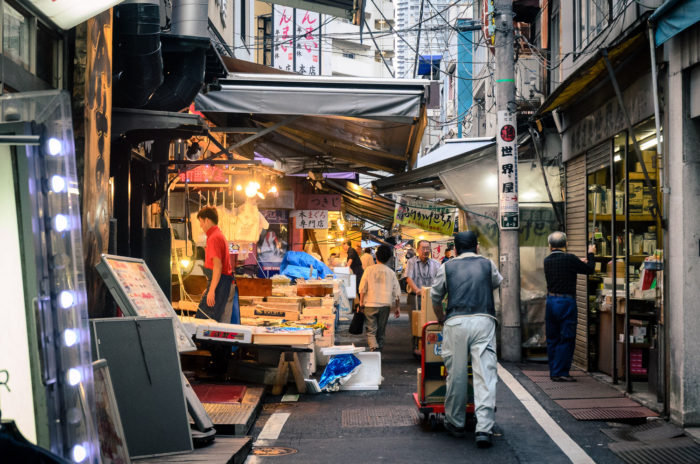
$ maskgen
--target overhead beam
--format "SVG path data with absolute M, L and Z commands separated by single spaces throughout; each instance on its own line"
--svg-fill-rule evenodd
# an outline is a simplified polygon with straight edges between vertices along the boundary
M 259 132 L 263 129 L 259 128 L 249 127 L 210 127 L 208 131 L 215 133 L 231 133 L 250 134 L 254 134 Z
M 300 115 L 296 115 L 287 118 L 281 121 L 263 129 L 256 133 L 244 139 L 229 146 L 226 150 L 234 150 L 239 147 L 243 146 L 269 133 L 277 130 L 301 117 Z

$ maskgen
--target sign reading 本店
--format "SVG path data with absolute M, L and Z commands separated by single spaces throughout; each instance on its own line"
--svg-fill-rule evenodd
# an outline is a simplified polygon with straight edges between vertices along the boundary
M 517 142 L 516 115 L 507 111 L 498 111 L 497 120 L 497 143 L 498 177 L 500 229 L 519 229 L 519 214 L 517 172 Z
M 318 13 L 281 5 L 274 5 L 272 17 L 273 27 L 273 35 L 272 66 L 278 69 L 305 75 L 321 75 L 321 30 L 322 16 Z
M 452 207 L 441 207 L 426 203 L 403 200 L 397 204 L 395 209 L 394 224 L 416 227 L 427 231 L 439 233 L 443 235 L 452 235 L 454 231 L 456 219 L 456 210 Z
M 292 213 L 292 217 L 296 219 L 296 229 L 328 229 L 328 210 L 294 210 Z

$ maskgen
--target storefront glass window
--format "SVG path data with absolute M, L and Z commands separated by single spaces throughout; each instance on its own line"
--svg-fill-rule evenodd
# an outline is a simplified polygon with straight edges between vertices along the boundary
M 645 262 L 660 255 L 659 212 L 654 213 L 655 199 L 660 203 L 657 169 L 657 144 L 654 120 L 650 119 L 634 127 L 642 154 L 641 161 L 637 155 L 630 132 L 624 130 L 612 139 L 612 169 L 610 165 L 610 151 L 588 152 L 588 240 L 596 245 L 596 272 L 588 278 L 589 304 L 589 333 L 597 335 L 597 342 L 593 340 L 590 352 L 593 366 L 597 363 L 599 370 L 612 375 L 614 362 L 619 378 L 624 378 L 627 371 L 626 364 L 629 358 L 629 373 L 632 381 L 647 381 L 650 366 L 655 364 L 654 338 L 657 322 L 655 311 L 661 293 L 655 290 L 655 275 L 645 271 Z M 612 343 L 616 345 L 615 360 L 612 355 Z M 600 160 L 598 169 L 595 159 Z M 613 268 L 616 275 L 613 283 Z M 646 176 L 642 167 L 646 166 Z
M 30 58 L 29 49 L 30 38 L 29 29 L 29 18 L 5 2 L 3 12 L 3 53 L 27 69 L 29 69 L 29 62 Z

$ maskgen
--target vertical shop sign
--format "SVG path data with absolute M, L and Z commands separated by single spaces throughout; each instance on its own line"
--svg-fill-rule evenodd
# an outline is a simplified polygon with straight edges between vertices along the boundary
M 517 135 L 515 114 L 507 111 L 498 111 L 497 140 L 499 204 L 500 229 L 519 229 L 519 224 L 518 186 L 517 181 Z
M 273 67 L 282 70 L 307 75 L 321 75 L 321 32 L 322 16 L 318 13 L 274 4 L 272 17 L 273 25 L 273 37 L 274 41 L 272 63 Z
M 272 62 L 273 66 L 278 69 L 291 72 L 295 70 L 294 65 L 294 50 L 295 46 L 294 33 L 294 8 L 278 5 L 274 5 L 272 18 L 273 24 L 273 38 L 274 42 Z
M 296 221 L 296 228 L 301 229 L 328 229 L 328 211 L 324 210 L 292 210 L 292 216 Z
M 296 9 L 296 64 L 295 69 L 299 74 L 306 75 L 320 75 L 320 50 L 321 16 L 319 13 L 311 12 L 306 10 Z
M 102 281 L 95 269 L 95 265 L 100 261 L 102 253 L 108 252 L 108 241 L 110 213 L 109 209 L 110 201 L 109 195 L 112 83 L 112 11 L 108 10 L 87 21 L 87 63 L 85 81 L 85 148 L 82 223 L 87 294 L 91 317 L 103 316 L 105 292 Z

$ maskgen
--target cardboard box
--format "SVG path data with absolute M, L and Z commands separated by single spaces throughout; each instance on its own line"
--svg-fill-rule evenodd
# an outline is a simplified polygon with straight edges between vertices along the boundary
M 643 161 L 647 170 L 650 174 L 652 172 L 656 172 L 657 159 L 656 154 L 658 153 L 654 150 L 643 150 L 642 155 Z
M 410 314 L 412 330 L 412 335 L 416 337 L 421 337 L 422 333 L 422 328 L 424 324 L 423 319 L 423 312 L 414 310 Z
M 421 310 L 424 314 L 425 320 L 427 322 L 433 321 L 437 321 L 437 317 L 433 308 L 432 299 L 430 295 L 431 287 L 423 287 L 422 291 L 421 302 Z
M 302 313 L 306 316 L 325 316 L 334 315 L 333 308 L 324 307 L 320 306 L 318 307 L 309 307 L 303 308 Z

